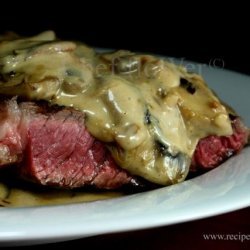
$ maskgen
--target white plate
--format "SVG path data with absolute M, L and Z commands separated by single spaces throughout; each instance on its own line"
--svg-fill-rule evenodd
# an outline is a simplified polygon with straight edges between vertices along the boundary
M 218 168 L 192 180 L 186 181 L 180 184 L 147 192 L 114 199 L 87 203 L 58 206 L 27 208 L 0 208 L 0 245 L 13 245 L 32 244 L 50 242 L 54 242 L 96 235 L 106 233 L 116 232 L 167 225 L 212 216 L 242 208 L 250 205 L 250 148 L 246 148 L 242 153 L 234 157 Z M 209 84 L 219 95 L 224 100 L 234 107 L 245 120 L 246 124 L 250 126 L 250 117 L 249 113 L 250 101 L 250 77 L 226 70 L 213 68 L 205 65 L 192 64 L 192 67 L 199 71 L 205 78 Z

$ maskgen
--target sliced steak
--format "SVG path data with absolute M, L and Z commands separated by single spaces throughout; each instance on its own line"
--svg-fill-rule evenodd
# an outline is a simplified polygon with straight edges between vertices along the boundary
M 50 106 L 46 103 L 24 102 L 18 103 L 14 97 L 10 100 L 0 101 L 0 167 L 4 167 L 15 164 L 17 167 L 17 172 L 24 178 L 39 184 L 65 188 L 75 188 L 90 185 L 103 189 L 115 189 L 127 184 L 137 185 L 138 180 L 116 165 L 105 145 L 90 135 L 84 124 L 84 114 L 71 108 L 60 107 L 56 106 Z M 244 126 L 239 118 L 235 118 L 232 122 L 234 133 L 230 136 L 209 136 L 199 141 L 192 160 L 191 171 L 202 170 L 208 170 L 217 166 L 231 156 L 239 152 L 246 144 L 248 140 L 249 133 L 248 129 Z
M 22 159 L 24 147 L 22 146 L 25 144 L 19 132 L 19 127 L 21 123 L 21 113 L 19 107 L 14 99 L 10 101 L 5 101 L 0 103 L 0 167 L 10 164 L 20 162 Z
M 91 136 L 84 125 L 84 113 L 68 108 L 50 107 L 45 104 L 37 104 L 33 102 L 24 102 L 18 104 L 14 98 L 1 104 L 0 139 L 0 165 L 5 166 L 9 164 L 18 163 L 18 170 L 22 177 L 41 184 L 67 188 L 81 187 L 87 185 L 93 185 L 98 188 L 109 189 L 113 189 L 129 183 L 134 183 L 134 179 L 125 171 L 118 167 L 103 144 Z
M 232 125 L 234 133 L 230 136 L 209 136 L 200 140 L 197 146 L 192 160 L 191 171 L 195 171 L 199 169 L 202 170 L 208 170 L 217 166 L 226 160 L 231 156 L 236 154 L 246 145 L 248 141 L 249 133 L 248 129 L 244 126 L 240 118 L 235 117 L 232 121 Z

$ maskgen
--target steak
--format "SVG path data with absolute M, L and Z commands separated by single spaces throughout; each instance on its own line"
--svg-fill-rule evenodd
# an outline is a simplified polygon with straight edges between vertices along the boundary
M 10 100 L 2 102 L 0 108 L 1 115 L 0 126 L 0 166 L 7 166 L 11 164 L 18 163 L 17 172 L 24 178 L 40 184 L 66 188 L 74 188 L 89 185 L 104 189 L 113 189 L 129 183 L 135 183 L 135 180 L 124 170 L 118 167 L 105 147 L 103 143 L 93 138 L 87 130 L 84 124 L 84 114 L 71 108 L 51 107 L 44 103 L 25 102 L 19 103 L 14 98 Z
M 115 189 L 127 184 L 134 185 L 138 185 L 138 179 L 119 167 L 114 161 L 109 151 L 106 149 L 105 144 L 97 140 L 88 132 L 84 123 L 84 113 L 68 107 L 50 106 L 44 102 L 17 102 L 16 98 L 3 100 L 0 105 L 0 168 L 14 165 L 18 174 L 23 178 L 39 184 L 64 188 L 73 188 L 85 186 L 93 186 L 102 189 Z M 230 136 L 216 136 L 212 135 L 200 140 L 194 153 L 190 171 L 204 170 L 208 170 L 217 166 L 231 156 L 239 152 L 246 144 L 248 140 L 249 133 L 248 129 L 244 126 L 239 118 L 235 117 L 232 121 L 232 125 L 234 133 Z
M 197 146 L 192 159 L 191 171 L 202 170 L 208 170 L 217 166 L 226 160 L 231 156 L 236 154 L 241 151 L 241 150 L 248 142 L 249 132 L 247 128 L 243 124 L 239 117 L 233 117 L 232 122 L 233 134 L 230 136 L 216 136 L 212 135 L 207 137 L 200 140 Z

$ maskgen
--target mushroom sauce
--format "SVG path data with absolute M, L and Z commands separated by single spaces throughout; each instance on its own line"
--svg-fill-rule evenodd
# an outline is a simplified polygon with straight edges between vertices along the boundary
M 140 176 L 151 182 L 163 185 L 167 185 L 183 181 L 188 173 L 192 155 L 199 140 L 211 134 L 220 136 L 232 134 L 232 129 L 227 110 L 215 95 L 206 85 L 204 81 L 199 75 L 187 72 L 185 68 L 151 55 L 136 54 L 128 51 L 119 51 L 112 53 L 99 53 L 81 43 L 57 40 L 53 32 L 45 32 L 35 37 L 12 39 L 0 42 L 0 94 L 19 95 L 31 100 L 45 100 L 53 104 L 71 106 L 85 113 L 85 120 L 88 131 L 95 137 L 102 141 L 107 143 L 107 146 L 118 165 L 132 174 Z

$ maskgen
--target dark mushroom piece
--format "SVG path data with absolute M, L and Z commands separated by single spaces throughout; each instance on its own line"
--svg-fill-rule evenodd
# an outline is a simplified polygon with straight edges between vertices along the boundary
M 139 64 L 139 60 L 135 57 L 130 55 L 128 56 L 124 56 L 116 58 L 115 57 L 114 64 L 114 68 L 116 73 L 119 74 L 128 74 L 138 72 L 140 66 Z
M 181 78 L 180 81 L 180 86 L 186 89 L 188 93 L 189 93 L 193 95 L 196 91 L 196 89 L 193 83 L 192 83 L 186 79 L 185 78 Z
M 145 116 L 145 120 L 149 121 L 148 123 L 150 131 L 154 134 L 155 142 L 155 149 L 156 147 L 158 153 L 157 157 L 162 159 L 162 163 L 167 170 L 166 172 L 168 173 L 170 181 L 173 183 L 179 182 L 183 180 L 186 176 L 188 173 L 191 161 L 191 158 L 186 154 L 178 150 L 175 146 L 170 144 L 164 136 L 158 124 L 158 122 L 156 118 L 149 113 L 151 112 L 147 109 Z

